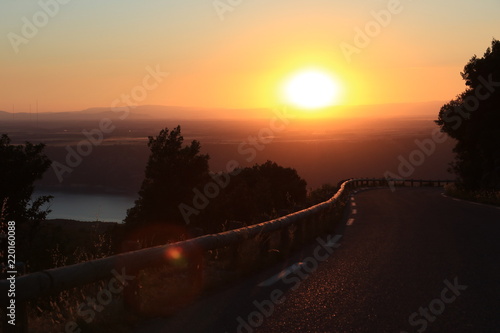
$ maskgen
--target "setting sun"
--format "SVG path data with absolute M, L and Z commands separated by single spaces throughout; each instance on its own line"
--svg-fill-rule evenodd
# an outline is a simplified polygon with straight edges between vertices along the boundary
M 307 109 L 315 109 L 334 105 L 339 103 L 339 99 L 340 85 L 331 76 L 324 72 L 317 70 L 307 70 L 294 74 L 291 78 L 287 80 L 284 86 L 284 99 L 295 106 Z

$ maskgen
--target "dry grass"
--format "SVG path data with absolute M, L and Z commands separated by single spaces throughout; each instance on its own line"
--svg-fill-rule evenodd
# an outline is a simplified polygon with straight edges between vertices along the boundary
M 83 315 L 81 311 L 87 311 L 92 308 L 88 305 L 88 298 L 96 298 L 99 292 L 106 287 L 107 281 L 102 281 L 82 287 L 66 290 L 58 294 L 28 302 L 28 312 L 29 332 L 39 333 L 54 332 L 66 332 L 65 327 L 73 322 L 84 332 L 129 332 L 134 320 L 124 320 L 122 318 L 133 319 L 133 316 L 127 315 L 124 308 L 122 295 L 113 295 L 112 301 L 101 308 L 95 308 L 93 317 Z M 74 225 L 66 226 L 62 228 L 49 222 L 45 231 L 49 233 L 54 230 L 68 236 L 65 249 L 60 243 L 53 244 L 52 248 L 48 250 L 47 265 L 54 268 L 97 259 L 112 255 L 110 236 L 102 231 L 96 224 L 80 224 L 77 231 Z M 68 248 L 67 244 L 72 242 L 76 243 L 74 247 Z M 85 238 L 86 242 L 79 242 L 81 237 Z
M 445 185 L 445 193 L 450 196 L 461 199 L 491 205 L 500 206 L 500 192 L 490 191 L 478 191 L 470 192 L 463 190 L 459 188 L 454 184 Z
M 101 312 L 95 311 L 95 317 L 89 322 L 85 321 L 90 317 L 82 317 L 78 312 L 79 308 L 83 303 L 87 304 L 87 297 L 95 298 L 98 293 L 103 287 L 103 283 L 98 283 L 62 292 L 56 296 L 34 302 L 30 302 L 28 311 L 29 321 L 29 332 L 37 333 L 56 332 L 66 332 L 66 325 L 76 325 L 83 332 L 105 333 L 110 331 L 123 333 L 130 332 L 137 317 L 125 310 L 122 296 L 114 297 L 110 304 L 104 305 Z M 87 311 L 91 308 L 87 306 L 83 310 Z

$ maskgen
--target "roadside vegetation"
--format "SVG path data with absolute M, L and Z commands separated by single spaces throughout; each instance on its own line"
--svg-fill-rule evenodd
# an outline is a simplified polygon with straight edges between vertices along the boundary
M 500 206 L 500 191 L 496 191 L 490 190 L 492 191 L 481 190 L 471 191 L 467 191 L 454 184 L 449 184 L 445 186 L 445 194 L 459 199 L 481 203 L 491 205 Z
M 500 200 L 500 41 L 494 39 L 482 57 L 473 56 L 465 66 L 461 75 L 467 86 L 466 90 L 441 108 L 438 118 L 436 122 L 446 134 L 458 141 L 454 149 L 455 159 L 450 166 L 450 171 L 456 174 L 458 180 L 455 186 L 447 186 L 447 193 L 460 198 L 485 203 L 498 205 Z

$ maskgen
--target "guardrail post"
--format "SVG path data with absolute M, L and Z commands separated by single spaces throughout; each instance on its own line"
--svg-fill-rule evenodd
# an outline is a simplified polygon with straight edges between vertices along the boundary
M 329 232 L 333 232 L 335 227 L 334 224 L 336 216 L 336 213 L 339 205 L 339 201 L 336 201 L 329 207 L 325 213 L 325 222 L 326 226 L 325 231 Z
M 134 270 L 126 269 L 127 273 L 135 277 L 135 279 L 128 281 L 123 290 L 123 295 L 124 305 L 125 309 L 134 313 L 140 313 L 141 306 L 140 305 L 141 300 L 140 297 L 139 271 L 140 270 Z M 135 241 L 129 241 L 124 244 L 124 250 L 127 252 L 134 251 L 140 249 L 140 244 Z
M 235 245 L 231 245 L 227 248 L 228 260 L 227 258 L 228 262 L 227 268 L 231 270 L 236 268 L 238 264 L 239 260 L 239 244 L 233 244 Z
M 318 231 L 321 235 L 322 234 L 326 231 L 326 221 L 329 214 L 328 215 L 329 208 L 327 208 L 318 215 Z
M 306 223 L 308 224 L 308 240 L 314 238 L 317 232 L 317 224 L 316 226 L 317 220 L 317 216 L 315 215 L 313 215 L 308 218 Z
M 289 251 L 290 243 L 291 243 L 289 227 L 284 227 L 280 232 L 280 247 L 282 252 L 283 250 L 283 253 L 288 253 Z
M 316 234 L 316 216 L 315 214 L 310 216 L 307 223 L 308 223 L 309 239 L 313 239 Z
M 262 257 L 266 257 L 268 255 L 270 248 L 270 241 L 271 235 L 269 234 L 265 234 L 261 236 L 262 238 L 262 240 L 259 245 L 259 250 L 260 254 Z
M 299 246 L 302 246 L 307 243 L 307 237 L 308 239 L 306 221 L 304 220 L 300 220 L 302 221 L 298 222 L 297 235 L 296 239 L 297 238 Z
M 188 256 L 188 272 L 189 276 L 192 280 L 192 285 L 196 291 L 202 289 L 203 285 L 203 276 L 204 258 L 203 254 L 198 252 L 199 251 L 195 251 Z

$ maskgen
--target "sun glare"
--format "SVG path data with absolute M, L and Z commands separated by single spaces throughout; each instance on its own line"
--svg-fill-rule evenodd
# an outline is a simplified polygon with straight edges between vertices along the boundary
M 287 102 L 292 104 L 297 107 L 307 109 L 316 109 L 339 104 L 339 96 L 340 86 L 332 77 L 325 72 L 318 70 L 307 70 L 295 74 L 285 82 L 284 89 L 284 98 Z

